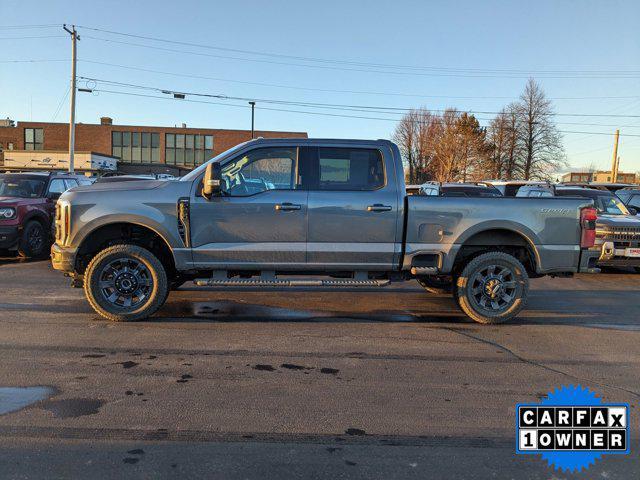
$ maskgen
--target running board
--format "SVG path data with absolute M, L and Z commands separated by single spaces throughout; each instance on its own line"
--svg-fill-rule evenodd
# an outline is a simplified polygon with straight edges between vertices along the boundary
M 203 278 L 194 280 L 194 284 L 198 286 L 222 286 L 245 287 L 253 287 L 257 286 L 262 287 L 382 287 L 389 284 L 391 280 L 385 279 L 360 280 L 352 279 L 328 279 L 324 280 L 306 279 L 281 279 L 229 279 Z

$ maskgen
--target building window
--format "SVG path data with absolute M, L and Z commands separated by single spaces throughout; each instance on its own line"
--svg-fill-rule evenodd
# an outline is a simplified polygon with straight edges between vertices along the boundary
M 25 128 L 24 132 L 25 136 L 25 150 L 43 150 L 43 128 Z
M 159 133 L 141 132 L 130 132 L 112 131 L 112 155 L 121 159 L 122 162 L 133 163 L 159 163 L 160 159 L 159 150 Z
M 165 137 L 165 162 L 168 164 L 193 167 L 203 163 L 213 156 L 213 135 L 187 134 L 179 134 L 167 133 Z

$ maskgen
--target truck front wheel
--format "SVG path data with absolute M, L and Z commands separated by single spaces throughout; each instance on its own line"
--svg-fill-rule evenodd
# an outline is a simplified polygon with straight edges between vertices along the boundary
M 133 245 L 123 244 L 109 247 L 101 251 L 92 259 L 87 268 L 84 277 L 84 288 L 86 297 L 95 311 L 104 318 L 114 321 L 131 321 L 144 319 L 156 312 L 164 303 L 168 295 L 168 282 L 166 272 L 162 264 L 154 254 L 144 248 Z
M 504 322 L 516 316 L 525 305 L 529 285 L 527 272 L 523 265 L 517 259 L 510 255 L 502 252 L 488 252 L 474 258 L 467 264 L 458 278 L 454 290 L 454 295 L 460 307 L 466 315 L 478 323 L 487 324 L 495 324 Z

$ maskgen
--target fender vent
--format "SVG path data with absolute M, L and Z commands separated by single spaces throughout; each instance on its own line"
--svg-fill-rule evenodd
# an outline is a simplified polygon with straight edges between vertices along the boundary
M 180 237 L 185 247 L 190 248 L 191 244 L 190 239 L 190 217 L 189 213 L 190 205 L 188 198 L 182 198 L 178 200 L 177 207 L 177 230 Z

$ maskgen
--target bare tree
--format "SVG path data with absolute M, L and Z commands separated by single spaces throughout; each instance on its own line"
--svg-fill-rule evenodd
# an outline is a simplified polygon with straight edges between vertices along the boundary
M 529 79 L 523 93 L 515 106 L 515 112 L 517 120 L 517 140 L 519 148 L 518 157 L 522 177 L 526 180 L 533 179 L 547 179 L 551 174 L 567 164 L 562 145 L 562 138 L 553 121 L 553 110 L 550 102 L 546 97 L 540 86 L 533 79 Z
M 397 126 L 392 138 L 399 147 L 408 172 L 408 182 L 413 183 L 421 183 L 432 178 L 431 163 L 433 159 L 433 141 L 438 135 L 438 118 L 426 109 L 420 109 L 412 110 L 405 114 Z
M 517 118 L 514 105 L 512 104 L 502 110 L 489 124 L 487 135 L 487 141 L 490 150 L 488 154 L 485 169 L 488 176 L 492 178 L 509 180 L 518 178 L 517 157 L 516 158 L 517 146 Z

